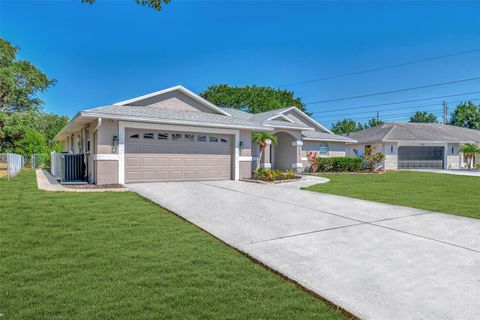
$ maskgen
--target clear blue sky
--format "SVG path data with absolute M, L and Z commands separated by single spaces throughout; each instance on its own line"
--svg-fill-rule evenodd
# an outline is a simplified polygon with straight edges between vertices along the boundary
M 80 4 L 80 0 L 64 1 L 0 1 L 0 36 L 21 47 L 21 58 L 30 60 L 58 83 L 43 96 L 46 111 L 72 116 L 79 110 L 104 105 L 179 84 L 198 92 L 212 84 L 246 85 L 251 84 L 275 86 L 473 49 L 480 49 L 480 2 L 405 2 L 323 2 L 183 1 L 174 0 L 160 12 L 135 5 L 133 1 L 101 1 L 93 5 Z M 306 102 L 310 102 L 425 85 L 480 76 L 480 51 L 469 54 L 386 70 L 289 87 Z M 321 122 L 328 126 L 335 120 L 346 117 L 364 121 L 379 109 L 386 120 L 407 120 L 405 113 L 418 109 L 441 111 L 441 99 L 405 104 L 366 108 L 360 106 L 476 91 L 480 91 L 480 80 L 451 85 L 344 101 L 307 105 L 308 110 Z M 460 100 L 473 99 L 480 104 L 480 93 L 447 99 L 451 105 Z M 343 108 L 357 108 L 349 111 L 336 110 Z

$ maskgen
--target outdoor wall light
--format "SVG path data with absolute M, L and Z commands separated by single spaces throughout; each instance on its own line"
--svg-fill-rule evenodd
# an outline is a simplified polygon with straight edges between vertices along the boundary
M 118 142 L 119 142 L 118 136 L 114 135 L 116 136 L 113 136 L 112 146 L 113 152 L 116 152 L 118 146 Z

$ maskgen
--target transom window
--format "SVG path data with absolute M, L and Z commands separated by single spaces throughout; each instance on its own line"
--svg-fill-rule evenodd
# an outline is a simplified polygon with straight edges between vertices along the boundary
M 218 138 L 215 136 L 209 136 L 209 142 L 218 142 Z
M 319 152 L 320 155 L 328 155 L 329 149 L 329 147 L 327 143 L 322 143 L 324 142 L 320 143 Z
M 198 135 L 197 140 L 199 142 L 206 142 L 207 138 L 205 135 Z
M 172 133 L 172 140 L 176 141 L 181 140 L 182 134 L 180 133 Z
M 168 140 L 168 133 L 158 133 L 158 139 L 161 140 Z
M 143 139 L 154 139 L 154 134 L 152 133 L 144 133 L 143 135 Z
M 185 141 L 188 141 L 193 142 L 195 139 L 195 135 L 191 134 L 185 134 L 184 137 Z

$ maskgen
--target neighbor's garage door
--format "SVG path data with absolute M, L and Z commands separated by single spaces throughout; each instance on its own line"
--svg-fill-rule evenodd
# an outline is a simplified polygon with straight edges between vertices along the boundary
M 232 153 L 232 135 L 203 134 L 183 132 L 126 129 L 125 170 L 125 182 L 179 181 L 198 180 L 212 180 L 231 179 Z
M 400 146 L 398 149 L 398 165 L 399 169 L 420 169 L 424 168 L 431 169 L 443 169 L 444 153 L 444 147 L 432 146 Z

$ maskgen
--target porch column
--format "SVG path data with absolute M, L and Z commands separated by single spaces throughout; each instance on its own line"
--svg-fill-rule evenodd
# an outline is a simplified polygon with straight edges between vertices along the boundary
M 269 140 L 267 140 L 267 147 L 264 148 L 262 155 L 260 159 L 260 168 L 270 168 L 272 167 L 271 162 L 271 151 L 270 153 L 271 141 Z
M 296 147 L 296 162 L 294 163 L 292 163 L 292 169 L 297 172 L 299 172 L 303 171 L 302 155 L 302 151 L 303 141 L 299 140 L 297 140 L 292 142 L 292 146 Z

